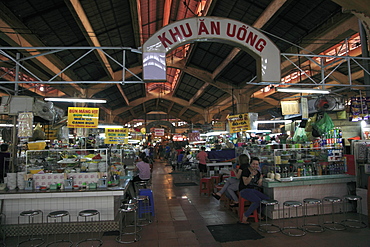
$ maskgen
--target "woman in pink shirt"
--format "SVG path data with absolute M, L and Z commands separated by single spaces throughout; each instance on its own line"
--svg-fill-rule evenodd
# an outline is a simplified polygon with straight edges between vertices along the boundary
M 199 166 L 200 176 L 201 178 L 205 175 L 202 175 L 207 173 L 207 168 L 206 164 L 208 160 L 208 155 L 205 151 L 205 147 L 201 147 L 201 151 L 196 155 L 196 159 L 199 161 Z

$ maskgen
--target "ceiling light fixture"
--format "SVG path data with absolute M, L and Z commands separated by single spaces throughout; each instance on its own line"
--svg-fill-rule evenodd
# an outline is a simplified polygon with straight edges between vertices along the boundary
M 108 125 L 100 124 L 99 123 L 98 128 L 124 128 L 124 126 L 122 125 Z
M 255 122 L 258 124 L 269 123 L 290 123 L 293 121 L 291 120 L 259 120 Z
M 329 94 L 330 92 L 330 90 L 313 89 L 295 88 L 276 88 L 277 93 L 278 92 L 295 93 L 302 93 L 319 94 Z
M 69 102 L 86 103 L 106 103 L 106 100 L 102 99 L 93 99 L 75 98 L 47 98 L 43 99 L 46 101 L 61 102 Z

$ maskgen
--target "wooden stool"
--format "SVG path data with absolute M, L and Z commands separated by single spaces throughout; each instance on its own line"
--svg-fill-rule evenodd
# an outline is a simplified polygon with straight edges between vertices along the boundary
M 251 204 L 250 201 L 247 200 L 240 196 L 240 192 L 239 195 L 239 204 L 238 211 L 239 221 L 241 222 L 243 218 L 243 215 L 245 211 L 245 206 L 247 206 Z M 249 217 L 253 218 L 255 222 L 258 222 L 258 214 L 257 210 L 254 210 L 252 214 L 247 217 Z
M 212 192 L 213 185 L 212 187 L 212 181 L 210 177 L 206 178 L 201 178 L 200 183 L 200 196 L 203 192 L 204 193 L 208 194 L 208 197 Z

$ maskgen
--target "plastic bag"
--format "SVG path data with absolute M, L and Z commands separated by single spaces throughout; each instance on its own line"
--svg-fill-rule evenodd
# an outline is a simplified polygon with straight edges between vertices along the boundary
M 297 143 L 302 143 L 307 141 L 308 140 L 305 129 L 303 128 L 298 127 L 295 132 L 293 137 L 293 141 Z
M 315 123 L 314 122 L 313 127 L 317 132 L 320 136 L 326 133 L 330 130 L 334 128 L 334 124 L 328 114 L 325 112 L 322 118 Z

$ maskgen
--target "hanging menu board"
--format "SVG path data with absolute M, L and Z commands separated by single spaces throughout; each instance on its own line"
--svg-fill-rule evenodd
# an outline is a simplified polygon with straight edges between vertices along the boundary
M 67 127 L 70 128 L 97 128 L 98 126 L 99 114 L 99 108 L 76 107 L 69 107 L 68 110 L 68 123 Z
M 128 128 L 106 128 L 105 131 L 105 138 L 104 143 L 107 144 L 123 144 L 121 143 L 127 144 L 128 142 Z

